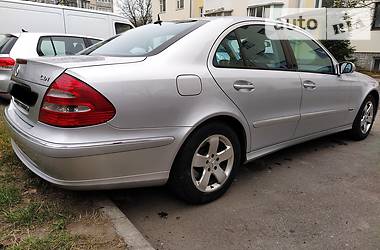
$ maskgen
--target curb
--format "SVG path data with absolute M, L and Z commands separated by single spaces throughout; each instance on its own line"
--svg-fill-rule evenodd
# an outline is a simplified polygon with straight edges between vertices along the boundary
M 94 200 L 94 204 L 109 218 L 118 235 L 122 238 L 127 245 L 127 249 L 136 250 L 155 250 L 151 245 L 137 229 L 121 210 L 116 206 L 114 202 L 107 198 L 102 198 Z

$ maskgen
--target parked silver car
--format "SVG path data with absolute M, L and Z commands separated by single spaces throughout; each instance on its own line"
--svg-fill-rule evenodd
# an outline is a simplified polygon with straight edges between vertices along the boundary
M 352 63 L 338 63 L 324 47 L 300 29 L 264 19 L 231 17 L 177 22 L 159 22 L 136 28 L 84 51 L 86 55 L 33 60 L 20 60 L 13 71 L 12 102 L 4 112 L 12 135 L 12 145 L 16 154 L 29 169 L 47 181 L 70 189 L 103 189 L 162 185 L 168 182 L 176 194 L 191 203 L 209 202 L 221 196 L 231 184 L 239 165 L 280 149 L 315 138 L 349 129 L 356 140 L 367 138 L 374 121 L 379 101 L 379 84 L 373 79 L 356 71 Z M 275 39 L 281 28 L 286 28 L 286 38 Z
M 38 33 L 23 32 L 25 33 L 9 34 L 0 34 L 0 94 L 4 94 L 8 93 L 9 82 L 11 77 L 12 68 L 16 63 L 16 59 L 19 58 L 27 59 L 42 56 L 54 56 L 73 55 L 101 41 L 101 39 L 67 34 Z

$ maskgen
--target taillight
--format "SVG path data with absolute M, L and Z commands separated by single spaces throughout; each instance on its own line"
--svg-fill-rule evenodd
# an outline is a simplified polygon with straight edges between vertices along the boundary
M 52 83 L 44 97 L 40 110 L 39 117 L 39 121 L 53 126 L 64 127 L 77 127 L 95 125 L 103 123 L 112 119 L 115 114 L 115 108 L 104 96 L 90 86 L 68 74 L 62 74 Z
M 10 69 L 8 70 L 12 69 L 15 64 L 15 60 L 9 57 L 0 57 L 0 69 Z

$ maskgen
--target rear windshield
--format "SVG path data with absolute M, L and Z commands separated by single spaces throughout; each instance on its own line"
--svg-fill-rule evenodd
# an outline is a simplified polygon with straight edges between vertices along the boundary
M 129 30 L 117 36 L 100 43 L 84 51 L 82 54 L 89 55 L 96 55 L 115 56 L 124 57 L 147 56 L 154 55 L 159 53 L 180 39 L 205 23 L 205 21 L 188 21 L 186 22 L 165 22 L 145 25 L 134 29 Z
M 17 37 L 12 35 L 8 35 L 0 34 L 0 54 L 9 54 L 13 46 L 17 40 Z

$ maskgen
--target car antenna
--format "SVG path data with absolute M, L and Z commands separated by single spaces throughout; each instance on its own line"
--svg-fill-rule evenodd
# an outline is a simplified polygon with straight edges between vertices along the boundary
M 162 19 L 161 21 L 160 16 L 158 13 L 158 20 L 153 23 L 156 24 L 162 25 Z
M 25 31 L 22 27 L 22 32 L 28 32 L 26 29 Z

